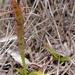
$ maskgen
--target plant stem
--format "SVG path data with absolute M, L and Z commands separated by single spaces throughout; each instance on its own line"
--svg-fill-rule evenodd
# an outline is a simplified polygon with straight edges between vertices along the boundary
M 16 19 L 16 24 L 17 22 L 16 26 L 17 32 L 18 42 L 18 46 L 19 48 L 22 61 L 22 63 L 24 71 L 24 75 L 27 75 L 26 67 L 24 54 L 25 44 L 24 40 L 25 42 L 24 37 L 24 25 L 23 27 L 24 21 L 22 15 L 21 9 L 20 8 L 17 2 L 16 1 L 12 1 L 11 5 L 12 4 L 14 14 Z

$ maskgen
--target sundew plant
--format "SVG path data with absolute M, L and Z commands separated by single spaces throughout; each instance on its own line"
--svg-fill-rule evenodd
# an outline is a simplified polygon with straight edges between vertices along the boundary
M 0 75 L 74 75 L 75 73 L 75 66 L 74 68 L 75 62 L 75 1 L 73 0 L 0 0 Z

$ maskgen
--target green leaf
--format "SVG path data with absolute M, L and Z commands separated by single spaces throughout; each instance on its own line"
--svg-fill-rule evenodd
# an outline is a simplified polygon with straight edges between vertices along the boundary
M 18 68 L 14 68 L 19 72 L 20 72 L 21 75 L 24 75 L 24 71 Z
M 70 61 L 69 60 L 67 57 L 58 58 L 60 59 L 60 62 L 66 61 Z
M 27 75 L 48 75 L 42 72 L 34 71 L 32 72 L 31 72 Z
M 51 54 L 54 56 L 55 60 L 59 61 L 58 60 L 61 62 L 65 61 L 69 61 L 70 60 L 66 57 L 59 58 L 57 54 L 53 51 L 49 45 L 45 43 L 43 43 L 45 47 L 50 53 Z
M 45 48 L 53 55 L 56 60 L 60 59 L 59 58 L 58 55 L 54 52 L 48 44 L 44 43 Z

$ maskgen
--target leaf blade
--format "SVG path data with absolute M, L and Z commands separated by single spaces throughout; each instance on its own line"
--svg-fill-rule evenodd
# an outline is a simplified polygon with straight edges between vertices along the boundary
M 59 58 L 60 62 L 67 61 L 68 61 L 70 60 L 66 57 L 61 57 L 63 58 Z
M 55 60 L 58 60 L 59 58 L 57 54 L 52 50 L 48 44 L 44 43 L 45 48 L 54 56 Z
M 18 68 L 14 68 L 22 75 L 24 75 L 24 71 Z
M 32 72 L 31 72 L 27 75 L 48 75 L 42 72 L 34 71 Z

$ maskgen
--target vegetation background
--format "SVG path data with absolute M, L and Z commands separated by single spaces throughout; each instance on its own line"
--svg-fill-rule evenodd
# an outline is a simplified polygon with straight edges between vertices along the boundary
M 20 5 L 24 20 L 24 24 L 25 30 L 24 28 L 25 33 L 25 35 L 24 33 L 26 43 L 25 45 L 26 49 L 25 50 L 27 69 L 28 72 L 35 71 L 39 71 L 44 72 L 50 75 L 75 75 L 75 0 L 15 0 L 13 1 L 17 1 L 21 4 Z M 19 52 L 17 41 L 16 24 L 15 18 L 12 11 L 11 6 L 11 1 L 13 0 L 0 0 L 0 75 L 21 75 L 14 69 L 17 68 L 22 68 L 22 65 L 20 57 Z M 42 41 L 43 41 L 48 44 L 49 44 L 50 47 L 57 53 L 59 57 L 69 57 L 69 61 L 59 63 L 59 62 L 55 60 L 51 54 L 47 51 L 41 42 Z

